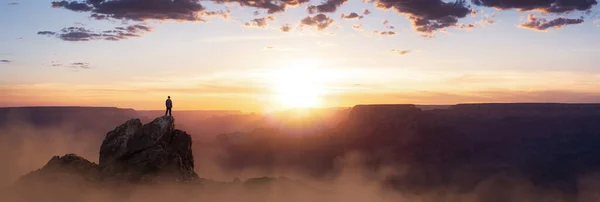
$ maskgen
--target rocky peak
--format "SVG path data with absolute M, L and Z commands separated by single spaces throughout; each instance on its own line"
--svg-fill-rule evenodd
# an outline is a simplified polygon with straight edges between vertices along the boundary
M 191 181 L 199 178 L 194 171 L 194 163 L 192 151 L 192 137 L 184 131 L 175 129 L 174 118 L 169 116 L 164 116 L 155 119 L 143 125 L 139 119 L 131 119 L 107 133 L 99 151 L 99 164 L 96 164 L 74 154 L 68 154 L 62 157 L 56 156 L 51 159 L 46 166 L 32 173 L 40 173 L 51 174 L 64 171 L 74 175 L 78 175 L 101 181 L 112 180 L 139 181 L 171 180 L 180 181 Z M 29 174 L 26 178 L 31 178 L 35 174 Z

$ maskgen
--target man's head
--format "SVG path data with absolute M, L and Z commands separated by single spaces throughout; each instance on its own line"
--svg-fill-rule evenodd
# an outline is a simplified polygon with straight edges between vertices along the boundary
M 167 97 L 170 99 L 170 96 Z

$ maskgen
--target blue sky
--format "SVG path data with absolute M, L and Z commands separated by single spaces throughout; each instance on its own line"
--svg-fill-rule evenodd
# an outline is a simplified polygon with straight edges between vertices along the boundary
M 267 110 L 271 104 L 263 104 L 277 101 L 269 98 L 280 83 L 270 83 L 273 72 L 290 68 L 305 68 L 306 76 L 329 75 L 319 85 L 325 93 L 302 95 L 319 97 L 320 106 L 352 105 L 363 103 L 436 103 L 528 101 L 595 102 L 600 101 L 596 89 L 600 72 L 599 64 L 600 30 L 596 15 L 598 8 L 594 5 L 588 12 L 576 10 L 569 12 L 545 14 L 539 11 L 498 10 L 492 7 L 478 6 L 468 3 L 478 13 L 458 19 L 458 23 L 448 26 L 445 31 L 436 30 L 431 38 L 422 38 L 423 33 L 414 30 L 408 14 L 379 8 L 373 3 L 351 0 L 341 5 L 335 12 L 325 14 L 335 22 L 322 31 L 309 26 L 298 29 L 301 20 L 309 15 L 306 6 L 322 3 L 317 1 L 306 3 L 279 13 L 267 14 L 264 9 L 258 9 L 233 3 L 226 5 L 209 2 L 200 2 L 209 11 L 230 9 L 230 18 L 204 17 L 208 22 L 184 22 L 148 19 L 142 22 L 118 20 L 97 20 L 89 18 L 91 12 L 77 12 L 62 8 L 51 8 L 52 1 L 26 0 L 3 0 L 0 4 L 0 59 L 9 61 L 0 63 L 0 91 L 3 95 L 1 105 L 8 106 L 32 105 L 105 105 L 146 109 L 160 108 L 162 102 L 153 103 L 152 99 L 161 100 L 167 92 L 178 97 L 189 109 L 224 108 L 230 109 L 238 107 L 252 111 Z M 153 29 L 139 36 L 115 41 L 104 40 L 66 41 L 54 36 L 39 35 L 39 31 L 57 32 L 66 27 L 82 27 L 97 32 L 140 23 Z M 543 32 L 518 27 L 528 19 L 529 13 L 550 20 L 558 18 L 578 19 L 584 16 L 584 23 L 548 29 Z M 277 20 L 268 22 L 268 27 L 260 28 L 242 26 L 246 21 L 271 15 Z M 362 15 L 364 8 L 373 12 L 358 20 L 345 20 L 340 17 L 342 13 L 356 12 Z M 395 36 L 379 36 L 372 31 L 394 31 Z M 290 32 L 281 32 L 280 27 L 286 23 L 295 28 Z M 461 24 L 474 24 L 475 29 L 456 29 Z M 391 51 L 392 49 L 410 51 L 403 56 Z M 357 23 L 365 29 L 359 32 L 351 27 Z M 315 86 L 304 81 L 313 78 L 299 80 L 301 86 Z M 527 93 L 538 96 L 524 100 L 520 99 Z M 495 23 L 489 24 L 479 22 L 486 17 Z M 258 16 L 253 16 L 253 11 L 261 11 Z M 86 63 L 83 68 L 73 63 Z M 53 100 L 54 94 L 63 98 Z

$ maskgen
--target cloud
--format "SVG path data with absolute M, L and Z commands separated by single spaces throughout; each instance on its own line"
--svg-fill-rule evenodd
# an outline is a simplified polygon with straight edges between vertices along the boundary
M 364 9 L 363 13 L 364 15 L 368 15 L 372 13 L 370 10 L 366 9 Z
M 89 63 L 79 62 L 74 62 L 76 63 L 71 63 L 69 67 L 73 69 L 90 69 Z
M 16 5 L 20 5 L 19 4 L 18 2 L 10 2 L 12 3 L 8 3 L 8 5 L 14 5 L 12 6 Z
M 336 11 L 340 6 L 348 1 L 349 0 L 328 0 L 322 4 L 315 6 L 316 5 L 311 5 L 307 8 L 310 14 L 319 13 L 331 13 Z
M 308 16 L 300 21 L 302 25 L 317 27 L 317 30 L 322 31 L 328 27 L 332 24 L 333 24 L 333 20 L 327 16 L 323 14 L 317 14 L 319 15 L 312 16 Z
M 259 1 L 253 0 L 212 0 L 212 2 L 220 4 L 234 3 L 238 3 L 240 6 L 244 6 L 257 8 L 262 9 L 266 9 L 268 14 L 272 14 L 281 12 L 285 11 L 288 6 L 297 6 L 308 2 L 310 0 L 283 0 L 279 1 L 269 0 L 263 0 Z
M 0 59 L 0 63 L 10 63 L 13 61 L 7 60 L 3 60 L 5 59 L 1 60 Z
M 390 25 L 391 26 L 386 26 L 386 28 L 391 29 L 395 29 L 395 27 Z
M 356 30 L 363 31 L 364 29 L 363 25 L 361 24 L 355 24 L 351 27 Z
M 74 11 L 83 12 L 90 12 L 92 13 L 91 17 L 98 19 L 105 19 L 109 18 L 142 21 L 150 19 L 159 20 L 195 21 L 203 21 L 199 16 L 199 12 L 204 11 L 204 7 L 200 5 L 199 0 L 142 0 L 88 0 L 84 2 L 70 1 L 72 2 L 64 1 L 56 1 L 52 2 L 52 7 L 59 8 L 63 8 Z
M 590 9 L 599 2 L 595 0 L 471 0 L 475 5 L 482 6 L 492 7 L 503 10 L 508 9 L 515 9 L 521 11 L 525 11 L 536 10 L 545 13 L 564 13 L 574 11 L 576 10 L 581 11 L 585 11 Z
M 441 0 L 412 0 L 408 1 L 404 0 L 377 0 L 376 3 L 377 7 L 383 9 L 393 9 L 399 13 L 409 15 L 408 19 L 412 21 L 413 27 L 415 31 L 427 34 L 432 34 L 438 30 L 453 26 L 457 24 L 459 18 L 463 18 L 471 13 L 471 9 L 466 5 L 466 0 L 458 0 L 455 2 L 445 2 Z
M 40 31 L 36 33 L 39 35 L 54 35 L 57 33 L 50 31 Z
M 41 31 L 36 34 L 40 34 L 38 35 L 55 36 L 66 41 L 80 41 L 101 40 L 105 40 L 116 41 L 126 39 L 133 37 L 140 37 L 143 33 L 147 32 L 152 31 L 151 27 L 144 25 L 138 24 L 136 25 L 132 25 L 125 27 L 117 27 L 113 30 L 108 30 L 97 32 L 81 27 L 71 27 L 63 28 L 60 33 L 49 31 Z
M 230 10 L 220 10 L 218 11 L 205 11 L 201 12 L 202 16 L 213 17 L 215 16 L 220 17 L 224 19 L 229 19 L 231 12 Z
M 293 29 L 290 25 L 286 24 L 286 25 L 281 26 L 280 30 L 283 32 L 289 32 Z
M 342 12 L 341 17 L 342 19 L 353 20 L 361 19 L 364 17 L 354 12 L 353 12 L 347 15 L 343 13 Z
M 249 22 L 244 23 L 244 26 L 249 27 L 253 27 L 264 28 L 268 27 L 268 21 L 275 21 L 276 19 L 275 17 L 271 16 L 266 16 L 268 17 L 258 18 L 254 19 Z
M 70 10 L 80 12 L 85 12 L 90 11 L 94 8 L 92 6 L 86 3 L 80 2 L 74 2 L 76 1 L 69 2 L 64 0 L 62 1 L 55 1 L 51 3 L 52 7 L 55 8 L 62 8 L 60 7 Z
M 382 24 L 384 24 L 384 25 L 389 23 L 389 21 L 388 20 L 384 20 L 383 19 Z
M 70 27 L 66 28 L 63 28 L 61 31 L 62 33 L 58 35 L 59 38 L 66 41 L 87 41 L 101 38 L 103 34 L 95 33 L 90 30 L 86 29 L 82 27 Z
M 474 24 L 461 24 L 457 27 L 460 29 L 472 29 L 476 27 Z
M 373 31 L 374 34 L 377 34 L 383 36 L 392 36 L 396 35 L 396 32 L 390 31 L 382 31 L 384 32 L 377 31 Z
M 495 13 L 491 15 L 486 14 L 483 19 L 478 22 L 481 25 L 488 25 L 495 24 L 496 21 L 494 19 L 496 15 L 495 14 Z
M 560 29 L 561 28 L 566 25 L 575 24 L 581 24 L 585 21 L 582 18 L 578 19 L 572 19 L 560 17 L 553 20 L 548 21 L 548 20 L 541 18 L 539 18 L 533 14 L 530 14 L 527 21 L 521 24 L 520 27 L 537 31 L 544 31 L 550 28 Z

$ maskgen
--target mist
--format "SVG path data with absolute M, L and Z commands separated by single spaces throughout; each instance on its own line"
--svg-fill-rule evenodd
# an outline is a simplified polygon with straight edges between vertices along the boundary
M 586 109 L 564 111 L 556 110 L 552 113 L 540 114 L 529 111 L 513 111 L 502 109 L 502 113 L 527 114 L 527 125 L 521 124 L 521 119 L 496 119 L 500 112 L 489 112 L 465 125 L 464 110 L 423 111 L 408 107 L 386 108 L 383 115 L 377 107 L 354 108 L 348 119 L 334 127 L 300 133 L 296 130 L 257 128 L 246 132 L 226 133 L 215 136 L 213 141 L 194 142 L 192 146 L 195 162 L 195 171 L 202 179 L 197 183 L 188 184 L 174 183 L 140 184 L 106 183 L 99 185 L 65 177 L 56 180 L 24 185 L 14 183 L 20 177 L 45 165 L 52 156 L 74 153 L 94 162 L 98 162 L 98 152 L 106 131 L 80 130 L 77 122 L 66 122 L 51 126 L 38 126 L 22 121 L 2 125 L 0 132 L 0 191 L 0 201 L 78 201 L 85 202 L 108 201 L 223 201 L 227 202 L 244 201 L 405 201 L 432 202 L 437 201 L 476 202 L 534 201 L 579 202 L 600 201 L 599 187 L 600 175 L 597 171 L 595 115 Z M 439 125 L 440 119 L 449 117 L 444 125 Z M 550 125 L 554 132 L 543 131 Z M 568 129 L 570 136 L 559 133 Z M 462 134 L 455 131 L 476 131 Z M 486 134 L 485 138 L 472 134 Z M 491 132 L 485 128 L 498 128 Z

